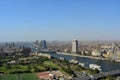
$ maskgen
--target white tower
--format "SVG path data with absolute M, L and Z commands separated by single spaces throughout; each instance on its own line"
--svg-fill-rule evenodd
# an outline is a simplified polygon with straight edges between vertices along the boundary
M 75 39 L 72 43 L 72 51 L 73 53 L 77 53 L 78 51 L 78 41 L 76 40 Z

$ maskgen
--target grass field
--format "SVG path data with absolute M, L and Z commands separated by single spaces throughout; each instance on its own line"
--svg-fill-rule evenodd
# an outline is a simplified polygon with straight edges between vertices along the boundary
M 35 73 L 23 73 L 25 74 L 20 74 L 20 75 L 22 78 L 22 80 L 41 80 L 39 79 L 38 79 Z M 0 80 L 19 80 L 18 77 L 18 75 L 16 74 L 8 74 L 0 76 Z
M 18 80 L 18 78 L 16 74 L 7 75 L 9 74 L 0 76 L 0 80 Z

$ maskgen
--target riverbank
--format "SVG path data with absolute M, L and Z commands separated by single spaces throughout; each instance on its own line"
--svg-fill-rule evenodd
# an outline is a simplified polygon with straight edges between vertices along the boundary
M 113 70 L 120 70 L 120 62 L 116 62 L 116 61 L 110 61 L 110 60 L 97 60 L 98 59 L 90 58 L 91 57 L 87 58 L 86 56 L 81 56 L 81 55 L 77 56 L 75 54 L 73 57 L 72 54 L 69 53 L 59 53 L 57 54 L 57 53 L 50 53 L 50 54 L 52 57 L 59 58 L 59 59 L 66 59 L 67 60 L 70 61 L 70 60 L 73 60 L 75 59 L 78 60 L 80 63 L 85 63 L 85 67 L 89 68 L 89 66 L 90 64 L 97 64 L 98 65 L 101 66 L 102 69 L 102 72 L 109 72 L 109 71 L 113 71 Z M 75 57 L 74 57 L 75 56 Z M 81 57 L 80 56 L 81 56 Z
M 76 54 L 64 53 L 57 52 L 57 54 L 67 55 L 77 57 L 89 58 L 93 59 L 102 60 L 106 60 L 106 61 L 111 59 L 101 58 L 97 57 L 89 56 L 80 55 Z M 113 61 L 120 62 L 120 60 L 115 60 Z

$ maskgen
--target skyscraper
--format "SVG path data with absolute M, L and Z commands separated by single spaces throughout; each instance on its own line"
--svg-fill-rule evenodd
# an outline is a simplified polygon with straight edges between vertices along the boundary
M 42 40 L 40 43 L 41 50 L 42 49 L 47 49 L 46 42 L 46 40 Z
M 72 51 L 73 53 L 77 53 L 78 51 L 78 41 L 76 40 L 75 39 L 72 43 Z

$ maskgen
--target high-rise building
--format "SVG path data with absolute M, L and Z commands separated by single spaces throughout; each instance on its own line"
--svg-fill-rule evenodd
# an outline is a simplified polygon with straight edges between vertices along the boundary
M 39 48 L 39 41 L 37 40 L 34 42 L 34 46 L 35 48 Z
M 47 49 L 46 42 L 46 40 L 42 40 L 40 43 L 41 50 L 42 49 Z
M 72 43 L 72 51 L 73 53 L 77 53 L 78 51 L 78 41 L 76 40 L 75 39 Z

